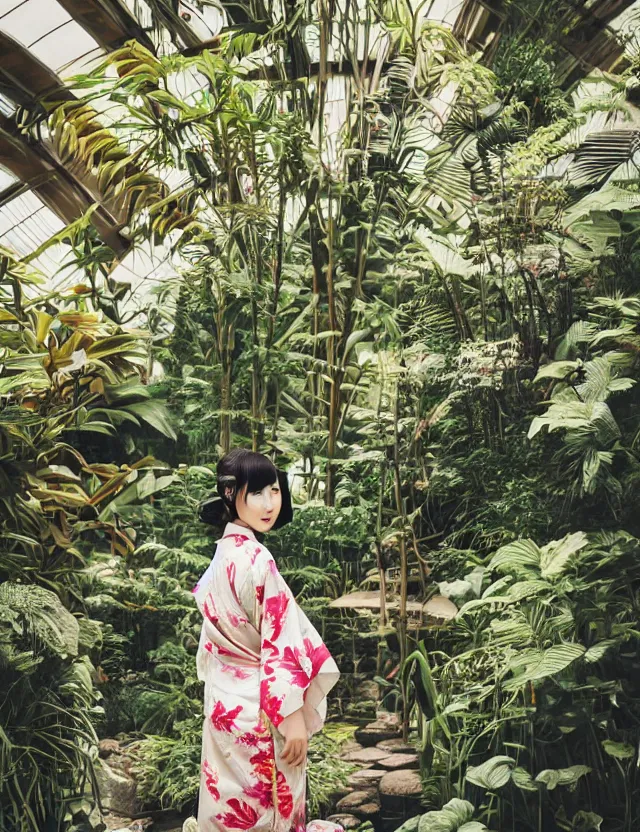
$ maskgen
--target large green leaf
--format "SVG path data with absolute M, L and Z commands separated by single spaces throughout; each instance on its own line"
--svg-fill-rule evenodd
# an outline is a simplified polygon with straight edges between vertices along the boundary
M 575 532 L 577 533 L 567 535 L 559 541 L 552 541 L 541 548 L 540 564 L 541 574 L 544 579 L 562 574 L 568 562 L 573 555 L 585 547 L 588 543 L 587 535 L 583 532 Z
M 571 183 L 578 186 L 599 183 L 612 174 L 614 170 L 629 161 L 640 147 L 640 131 L 631 129 L 617 129 L 590 134 L 576 151 L 574 163 L 569 170 L 569 178 Z
M 577 369 L 581 365 L 581 361 L 564 360 L 562 361 L 555 361 L 545 365 L 541 366 L 534 379 L 534 383 L 541 379 L 556 379 L 560 380 L 564 379 Z
M 164 435 L 172 439 L 177 439 L 176 434 L 170 422 L 168 412 L 165 406 L 159 401 L 150 399 L 142 402 L 136 402 L 123 406 L 122 409 L 130 412 L 149 424 Z
M 480 823 L 476 828 L 467 826 L 470 823 L 477 823 L 472 820 L 474 806 L 468 801 L 455 798 L 450 801 L 440 810 L 427 812 L 421 816 L 417 832 L 486 832 L 487 827 Z
M 470 766 L 467 771 L 466 775 L 466 779 L 473 784 L 492 791 L 496 791 L 504 786 L 510 781 L 512 772 L 517 762 L 512 758 L 508 756 L 496 756 L 477 766 Z
M 510 661 L 509 667 L 516 675 L 504 684 L 506 690 L 515 690 L 532 681 L 537 681 L 560 674 L 572 663 L 584 655 L 586 647 L 577 643 L 566 643 L 543 650 L 533 648 L 522 651 Z
M 541 771 L 536 777 L 534 781 L 545 784 L 548 790 L 552 790 L 558 786 L 571 786 L 576 784 L 580 778 L 591 772 L 591 768 L 584 765 L 575 765 L 568 768 L 554 770 L 548 769 Z
M 502 546 L 490 561 L 489 568 L 503 572 L 512 571 L 521 574 L 531 574 L 538 571 L 541 555 L 541 551 L 534 541 L 528 539 L 524 539 Z
M 624 743 L 616 742 L 609 740 L 602 741 L 602 746 L 605 752 L 610 756 L 617 759 L 630 759 L 634 757 L 636 752 L 633 746 Z

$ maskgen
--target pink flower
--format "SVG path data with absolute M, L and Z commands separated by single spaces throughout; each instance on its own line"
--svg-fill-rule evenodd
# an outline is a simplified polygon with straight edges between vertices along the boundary
M 241 669 L 241 668 L 233 665 L 227 664 L 223 664 L 221 670 L 225 673 L 230 673 L 237 679 L 241 680 L 245 680 L 250 677 L 250 673 Z
M 217 625 L 219 621 L 219 617 L 215 613 L 216 611 L 212 601 L 210 603 L 210 596 L 207 596 L 204 602 L 203 606 L 203 610 L 206 617 L 215 625 Z
M 210 716 L 213 725 L 216 730 L 229 732 L 233 729 L 237 730 L 237 726 L 234 721 L 238 714 L 243 710 L 243 706 L 239 705 L 231 710 L 227 710 L 221 701 L 217 700 L 215 704 L 214 708 Z
M 272 784 L 269 780 L 263 779 L 257 781 L 254 785 L 243 789 L 244 794 L 247 796 L 258 800 L 261 806 L 265 808 L 271 808 L 273 801 L 273 789 Z
M 257 546 L 254 550 L 253 554 L 251 556 L 251 564 L 254 565 L 256 560 L 259 555 L 261 550 L 259 546 Z
M 304 807 L 296 814 L 291 823 L 291 832 L 306 832 L 306 827 L 305 812 Z
M 269 679 L 262 679 L 260 687 L 260 701 L 261 707 L 276 728 L 281 723 L 283 718 L 280 713 L 280 709 L 282 706 L 284 696 L 280 697 L 271 694 L 269 688 Z
M 259 603 L 262 604 L 264 599 L 265 585 L 261 585 L 256 587 L 256 597 Z
M 279 667 L 290 672 L 292 683 L 299 687 L 304 688 L 308 686 L 310 680 L 308 675 L 302 668 L 299 661 L 301 650 L 296 647 L 286 646 L 283 653 L 283 656 L 279 663 Z
M 232 611 L 228 611 L 227 616 L 229 621 L 233 627 L 237 627 L 241 624 L 245 624 L 248 623 L 246 618 L 238 615 Z
M 284 624 L 285 616 L 289 603 L 289 597 L 285 591 L 280 591 L 277 595 L 267 598 L 264 605 L 266 618 L 270 620 L 273 630 L 271 638 L 275 642 L 280 635 Z
M 241 829 L 248 830 L 256 824 L 258 819 L 258 814 L 256 810 L 244 801 L 240 801 L 236 797 L 227 801 L 227 804 L 233 811 L 216 815 L 216 818 L 226 826 L 233 829 Z
M 256 734 L 251 732 L 248 732 L 243 734 L 237 738 L 237 742 L 242 745 L 252 748 L 257 748 L 262 738 Z
M 219 775 L 212 768 L 209 762 L 205 760 L 202 766 L 202 771 L 205 776 L 205 782 L 207 790 L 216 800 L 220 800 L 220 794 L 216 786 L 219 779 Z
M 331 655 L 328 649 L 324 643 L 320 643 L 318 647 L 314 647 L 312 641 L 308 637 L 303 640 L 307 657 L 311 660 L 312 668 L 310 676 L 312 680 L 319 672 L 322 666 L 327 659 L 331 658 Z
M 274 756 L 272 748 L 265 750 L 260 750 L 250 758 L 250 763 L 253 765 L 254 771 L 258 776 L 265 778 L 271 782 L 275 764 Z
M 273 666 L 269 662 L 279 655 L 279 648 L 267 639 L 264 639 L 262 643 L 261 652 L 266 653 L 266 651 L 270 651 L 271 655 L 263 657 L 264 664 L 263 665 L 263 671 L 268 677 L 274 674 Z
M 284 818 L 288 818 L 291 816 L 293 809 L 293 797 L 289 786 L 284 775 L 281 771 L 278 771 L 276 780 L 277 788 L 277 799 L 279 812 Z
M 241 547 L 245 541 L 250 540 L 247 536 L 240 534 L 235 533 L 227 536 L 226 537 L 234 539 L 235 545 L 237 547 Z

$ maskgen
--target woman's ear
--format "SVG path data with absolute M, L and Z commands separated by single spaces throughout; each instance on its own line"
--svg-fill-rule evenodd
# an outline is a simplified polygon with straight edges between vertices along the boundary
M 218 478 L 218 492 L 228 507 L 232 507 L 235 503 L 237 488 L 236 477 L 232 475 L 225 475 Z

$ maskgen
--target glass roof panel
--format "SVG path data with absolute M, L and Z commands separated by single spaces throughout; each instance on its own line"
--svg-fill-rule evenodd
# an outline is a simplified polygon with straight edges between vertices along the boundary
M 94 39 L 75 21 L 70 20 L 64 25 L 30 45 L 30 51 L 44 63 L 56 72 L 71 65 L 80 58 L 84 59 L 97 53 L 102 55 L 102 51 Z
M 16 197 L 0 208 L 0 244 L 14 252 L 21 258 L 30 254 L 51 237 L 65 227 L 65 223 L 32 192 L 27 192 Z M 76 270 L 66 269 L 59 275 L 60 267 L 67 257 L 71 247 L 65 244 L 56 244 L 32 261 L 32 265 L 51 280 L 51 288 L 56 287 L 70 279 L 74 282 L 79 282 Z
M 18 178 L 12 173 L 0 164 L 0 192 L 4 191 L 8 187 L 18 181 Z
M 13 102 L 8 98 L 0 93 L 0 112 L 6 116 L 10 116 L 14 114 L 17 108 L 14 102 Z
M 6 14 L 11 11 L 18 6 L 26 2 L 26 0 L 0 0 L 0 18 Z
M 426 8 L 424 18 L 448 25 L 453 26 L 464 5 L 463 0 L 435 0 Z M 420 18 L 424 15 L 419 14 Z
M 27 0 L 18 5 L 12 10 L 0 17 L 0 29 L 7 33 L 26 46 L 30 46 L 71 20 L 69 14 L 54 0 Z M 66 44 L 67 49 L 70 44 Z

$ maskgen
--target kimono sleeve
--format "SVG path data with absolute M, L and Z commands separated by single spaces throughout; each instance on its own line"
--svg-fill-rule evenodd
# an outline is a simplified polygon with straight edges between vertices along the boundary
M 320 636 L 296 601 L 290 589 L 279 572 L 273 558 L 269 555 L 262 562 L 256 572 L 259 577 L 255 584 L 257 621 L 259 625 L 261 643 L 260 658 L 260 707 L 276 729 L 285 717 L 302 708 L 308 730 L 310 735 L 320 730 L 324 724 L 327 709 L 326 696 L 338 680 L 340 674 L 336 664 Z

